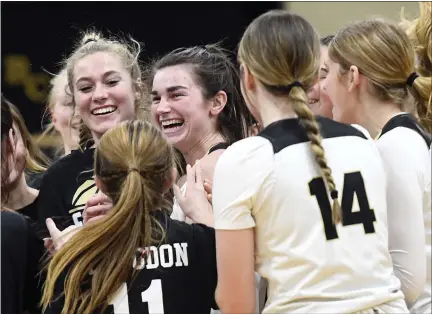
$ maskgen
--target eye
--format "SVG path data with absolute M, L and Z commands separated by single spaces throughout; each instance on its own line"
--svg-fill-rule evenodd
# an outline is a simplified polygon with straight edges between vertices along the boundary
M 152 97 L 152 103 L 154 103 L 155 104 L 160 102 L 160 97 L 158 96 L 154 96 L 156 97 Z
M 118 85 L 116 84 L 120 81 L 116 79 L 110 79 L 112 80 L 108 80 L 107 85 L 112 86 Z
M 83 93 L 86 93 L 91 91 L 92 87 L 93 86 L 82 86 L 78 88 L 79 91 Z
M 179 93 L 174 93 L 173 95 L 172 93 L 172 98 L 178 98 L 186 95 Z

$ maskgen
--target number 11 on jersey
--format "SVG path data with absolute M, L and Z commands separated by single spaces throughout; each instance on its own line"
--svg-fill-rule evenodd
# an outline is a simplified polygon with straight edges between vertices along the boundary
M 147 303 L 148 305 L 148 313 L 164 313 L 163 299 L 162 288 L 162 284 L 160 279 L 154 279 L 151 283 L 147 289 L 141 293 L 142 302 Z M 117 293 L 113 300 L 110 304 L 114 306 L 114 314 L 130 314 L 129 304 L 129 300 L 127 288 L 127 284 L 125 282 L 120 288 Z

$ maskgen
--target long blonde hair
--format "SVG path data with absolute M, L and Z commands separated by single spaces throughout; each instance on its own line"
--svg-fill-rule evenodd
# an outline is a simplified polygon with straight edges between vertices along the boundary
M 369 92 L 381 101 L 392 101 L 399 105 L 402 110 L 407 99 L 411 94 L 415 101 L 416 112 L 422 125 L 430 132 L 432 127 L 431 106 L 431 93 L 432 89 L 430 77 L 420 76 L 412 80 L 415 70 L 415 56 L 414 49 L 406 33 L 398 26 L 391 22 L 379 19 L 374 19 L 354 23 L 340 29 L 331 43 L 328 51 L 330 59 L 340 65 L 341 75 L 345 74 L 349 69 L 351 65 L 356 65 L 361 73 L 369 79 Z
M 318 124 L 308 106 L 308 100 L 306 92 L 314 85 L 318 76 L 320 57 L 320 43 L 318 35 L 310 24 L 300 16 L 280 10 L 275 10 L 264 14 L 255 19 L 248 27 L 243 36 L 239 45 L 238 58 L 263 85 L 272 93 L 287 97 L 305 130 L 311 143 L 311 148 L 333 198 L 333 220 L 335 224 L 342 221 L 342 214 L 340 205 L 337 198 L 337 191 L 330 167 L 328 166 Z M 288 90 L 286 86 L 298 81 L 302 86 L 294 86 Z
M 104 133 L 95 152 L 95 174 L 102 184 L 102 189 L 113 201 L 114 207 L 102 220 L 86 225 L 67 242 L 53 257 L 48 267 L 47 278 L 44 288 L 42 303 L 44 310 L 53 301 L 55 284 L 63 272 L 67 273 L 64 285 L 65 302 L 62 313 L 72 313 L 89 314 L 100 308 L 105 309 L 119 287 L 130 278 L 132 262 L 138 248 L 142 248 L 159 243 L 164 238 L 164 229 L 153 217 L 150 212 L 170 206 L 163 196 L 174 166 L 174 155 L 173 150 L 160 131 L 150 123 L 136 120 L 124 122 Z M 91 288 L 83 291 L 82 284 L 91 280 Z M 88 275 L 92 270 L 92 276 Z

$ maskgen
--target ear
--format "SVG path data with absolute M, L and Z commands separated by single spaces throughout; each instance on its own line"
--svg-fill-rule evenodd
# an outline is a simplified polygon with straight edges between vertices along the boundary
M 252 73 L 249 70 L 243 63 L 240 67 L 241 79 L 242 79 L 244 83 L 244 87 L 251 90 L 255 89 L 256 85 L 256 80 Z
M 219 114 L 224 108 L 227 102 L 227 95 L 224 91 L 220 90 L 215 96 L 212 102 L 212 105 L 210 111 L 213 116 L 215 116 Z
M 166 193 L 169 191 L 169 190 L 177 180 L 178 173 L 176 168 L 174 166 L 171 171 L 171 176 L 166 180 L 163 192 Z
M 348 87 L 348 91 L 351 92 L 358 86 L 360 85 L 360 75 L 359 70 L 357 66 L 352 65 L 349 70 L 348 75 L 348 83 L 347 81 Z

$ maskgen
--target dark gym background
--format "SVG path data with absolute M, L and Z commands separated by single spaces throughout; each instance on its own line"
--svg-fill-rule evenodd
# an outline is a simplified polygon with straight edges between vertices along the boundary
M 145 44 L 141 59 L 145 61 L 179 47 L 217 42 L 224 39 L 223 46 L 231 50 L 235 49 L 247 25 L 257 16 L 271 9 L 281 8 L 281 3 L 269 1 L 257 2 L 142 2 L 87 2 L 42 2 L 31 1 L 27 2 L 1 2 L 1 27 L 2 93 L 20 108 L 31 133 L 39 133 L 41 129 L 41 120 L 45 106 L 50 76 L 43 69 L 55 74 L 59 69 L 59 63 L 72 49 L 72 45 L 76 40 L 80 31 L 92 26 L 107 35 L 107 31 L 117 34 L 130 34 L 137 40 Z

